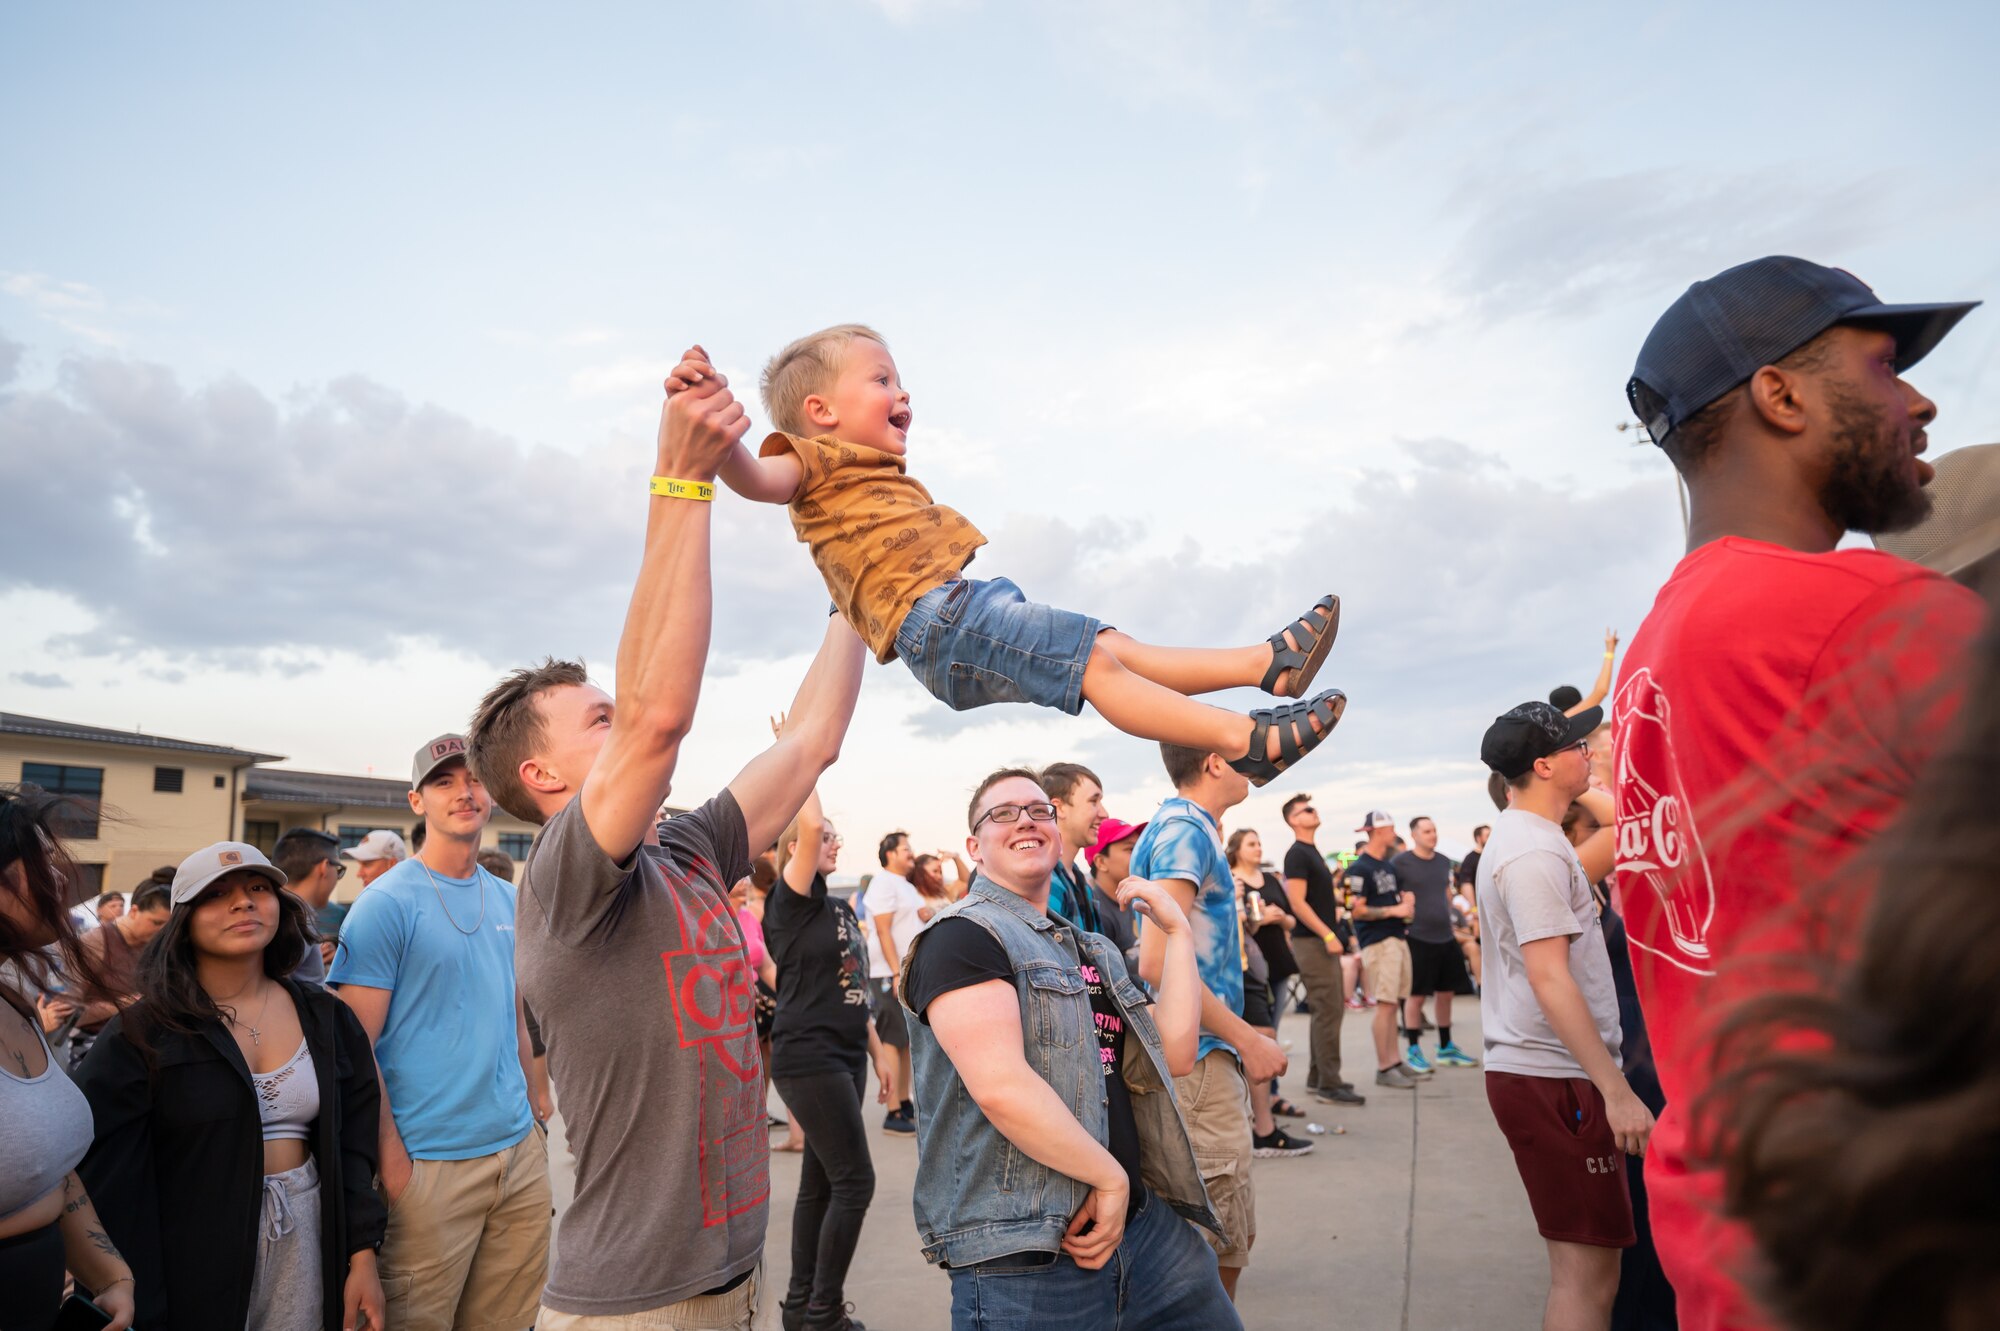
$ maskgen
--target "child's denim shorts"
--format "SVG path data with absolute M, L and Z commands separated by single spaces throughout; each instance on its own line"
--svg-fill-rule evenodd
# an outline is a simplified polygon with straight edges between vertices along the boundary
M 1083 674 L 1096 637 L 1105 626 L 1093 618 L 1028 601 L 1013 581 L 1000 578 L 991 580 L 957 580 L 940 585 L 918 599 L 901 624 L 895 642 L 897 653 L 924 687 L 953 710 L 961 711 L 993 703 L 1028 703 L 1059 709 L 1074 716 L 1081 711 Z

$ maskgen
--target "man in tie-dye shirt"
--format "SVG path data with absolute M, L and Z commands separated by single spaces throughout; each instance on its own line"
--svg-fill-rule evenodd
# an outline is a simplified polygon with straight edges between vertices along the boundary
M 1223 1236 L 1207 1235 L 1217 1250 L 1222 1279 L 1232 1298 L 1255 1237 L 1254 1193 L 1251 1186 L 1252 1126 L 1247 1082 L 1282 1075 L 1288 1061 L 1278 1044 L 1243 1020 L 1244 954 L 1235 887 L 1220 831 L 1221 815 L 1247 797 L 1249 782 L 1218 754 L 1162 743 L 1162 757 L 1177 794 L 1162 803 L 1133 850 L 1130 874 L 1167 886 L 1191 923 L 1201 983 L 1201 1031 L 1195 1069 L 1176 1081 L 1176 1092 Z M 1161 936 L 1141 925 L 1139 968 L 1147 983 L 1157 983 L 1166 952 Z

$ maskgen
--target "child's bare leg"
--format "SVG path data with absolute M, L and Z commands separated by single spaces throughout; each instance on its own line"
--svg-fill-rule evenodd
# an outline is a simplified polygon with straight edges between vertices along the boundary
M 1143 643 L 1116 629 L 1099 632 L 1093 655 L 1109 651 L 1126 669 L 1182 695 L 1194 695 L 1234 687 L 1258 685 L 1273 658 L 1269 644 L 1240 648 L 1173 648 Z
M 1106 635 L 1101 635 L 1086 665 L 1082 688 L 1083 697 L 1114 726 L 1129 735 L 1214 752 L 1228 760 L 1246 757 L 1254 725 L 1246 715 L 1196 701 L 1128 668 L 1115 654 L 1101 649 Z M 1273 726 L 1267 741 L 1267 758 L 1275 759 L 1280 755 L 1278 730 Z M 1317 733 L 1321 728 L 1315 718 L 1310 723 Z

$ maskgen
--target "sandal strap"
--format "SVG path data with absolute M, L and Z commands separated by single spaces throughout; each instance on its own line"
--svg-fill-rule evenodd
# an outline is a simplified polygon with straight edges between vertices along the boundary
M 1334 597 L 1324 596 L 1284 630 L 1270 636 L 1266 642 L 1273 648 L 1273 661 L 1259 685 L 1264 692 L 1274 692 L 1279 674 L 1289 670 L 1296 670 L 1304 666 L 1310 653 L 1328 627 L 1334 603 Z M 1288 631 L 1300 644 L 1295 647 L 1286 640 Z

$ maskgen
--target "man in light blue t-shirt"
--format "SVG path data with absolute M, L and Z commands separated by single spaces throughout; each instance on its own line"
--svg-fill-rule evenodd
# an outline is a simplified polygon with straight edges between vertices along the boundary
M 380 1179 L 391 1214 L 379 1261 L 390 1323 L 400 1331 L 451 1331 L 455 1327 L 527 1327 L 535 1321 L 547 1265 L 551 1206 L 545 1145 L 531 1113 L 524 1067 L 529 1055 L 514 979 L 515 890 L 475 862 L 493 803 L 467 766 L 464 739 L 448 733 L 417 750 L 409 805 L 426 820 L 423 850 L 377 878 L 344 919 L 328 981 L 355 1012 L 373 1042 L 383 1088 Z
M 1177 794 L 1162 803 L 1133 849 L 1130 874 L 1166 886 L 1191 922 L 1201 987 L 1201 1031 L 1194 1070 L 1176 1081 L 1176 1093 L 1222 1234 L 1203 1233 L 1217 1250 L 1221 1277 L 1232 1298 L 1255 1237 L 1255 1204 L 1250 1180 L 1253 1146 L 1248 1081 L 1282 1075 L 1288 1062 L 1280 1046 L 1242 1019 L 1245 963 L 1235 883 L 1220 834 L 1221 814 L 1246 799 L 1249 781 L 1218 754 L 1161 743 L 1162 757 Z M 1146 983 L 1157 985 L 1165 958 L 1164 937 L 1141 924 L 1139 970 Z

